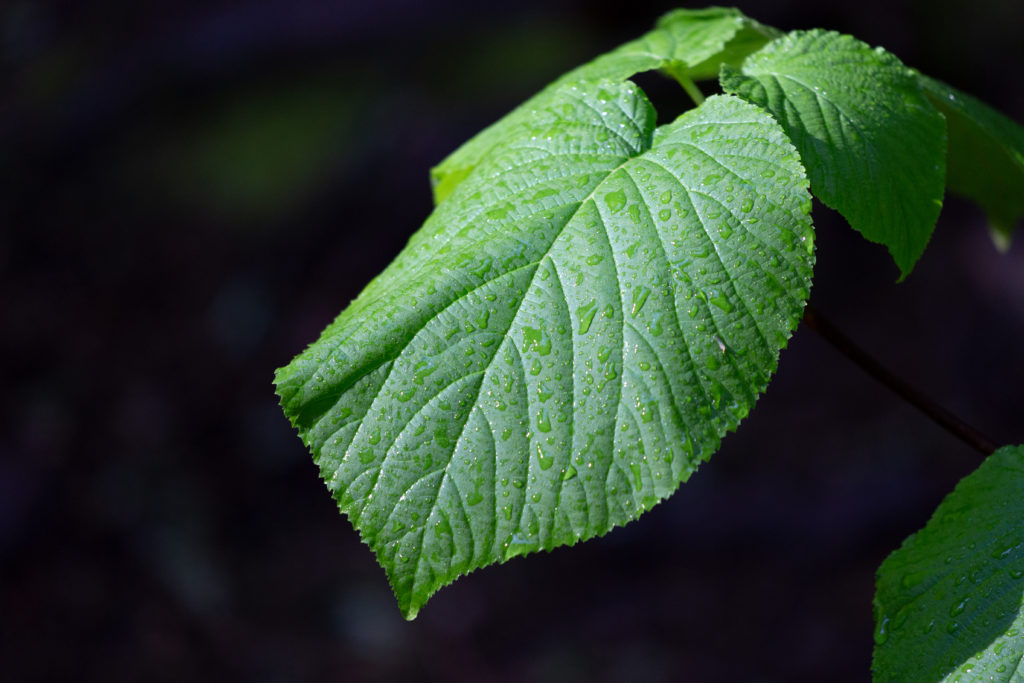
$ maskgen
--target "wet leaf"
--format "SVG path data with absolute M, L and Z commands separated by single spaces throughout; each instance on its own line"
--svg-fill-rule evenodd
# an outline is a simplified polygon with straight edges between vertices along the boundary
M 715 78 L 722 63 L 737 63 L 744 57 L 762 46 L 779 32 L 746 17 L 734 8 L 709 8 L 700 10 L 681 9 L 670 12 L 662 17 L 652 31 L 565 74 L 536 95 L 462 145 L 431 172 L 435 201 L 440 202 L 472 171 L 489 152 L 536 110 L 549 105 L 554 93 L 562 86 L 569 83 L 604 79 L 622 81 L 638 73 L 659 69 L 678 78 L 697 80 Z
M 927 246 L 941 208 L 945 184 L 945 122 L 921 91 L 915 74 L 888 51 L 872 48 L 850 36 L 822 30 L 788 33 L 747 58 L 740 70 L 725 66 L 720 79 L 725 90 L 766 108 L 778 120 L 800 152 L 815 196 L 838 212 L 868 240 L 885 245 L 905 278 Z
M 875 601 L 876 629 L 873 668 L 875 681 L 964 681 L 1019 681 L 1024 673 L 1021 664 L 1024 653 L 1024 446 L 1007 446 L 993 453 L 975 472 L 963 479 L 937 509 L 925 528 L 910 537 L 879 568 Z
M 645 95 L 631 82 L 603 80 L 562 85 L 507 127 L 498 144 L 435 210 L 402 253 L 276 380 L 283 407 L 312 451 L 331 492 L 386 571 L 403 613 L 410 619 L 437 589 L 472 570 L 522 554 L 578 542 L 626 523 L 674 492 L 748 412 L 763 391 L 808 296 L 813 259 L 808 183 L 796 151 L 776 122 L 760 109 L 731 96 L 715 96 L 671 124 L 655 129 L 655 113 Z

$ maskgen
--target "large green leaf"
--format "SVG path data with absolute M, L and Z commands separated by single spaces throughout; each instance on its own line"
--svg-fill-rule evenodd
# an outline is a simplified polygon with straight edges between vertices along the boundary
M 946 117 L 948 125 L 947 185 L 950 190 L 978 203 L 987 214 L 994 237 L 1003 248 L 1007 247 L 1016 224 L 1024 215 L 1024 128 L 976 99 L 937 80 L 919 75 L 922 87 L 933 103 Z
M 879 567 L 875 604 L 877 625 L 873 667 L 876 681 L 918 681 L 925 683 L 944 681 L 1021 681 L 1024 677 L 1024 468 L 1024 447 L 1016 446 L 998 449 L 942 502 L 925 528 L 913 535 Z
M 731 96 L 718 96 L 656 131 L 654 110 L 633 83 L 606 81 L 563 86 L 529 113 L 434 212 L 398 258 L 327 328 L 319 340 L 276 375 L 282 405 L 312 451 L 331 492 L 386 571 L 403 613 L 410 619 L 439 587 L 474 569 L 524 553 L 575 543 L 627 522 L 672 493 L 748 412 L 776 367 L 778 352 L 798 322 L 810 285 L 814 251 L 807 180 L 796 152 L 777 123 L 760 109 Z
M 817 30 L 787 34 L 747 58 L 739 71 L 726 65 L 720 78 L 724 89 L 768 109 L 782 125 L 800 152 L 816 197 L 842 214 L 852 226 L 870 240 L 887 246 L 903 277 L 909 273 L 927 244 L 941 208 L 945 184 L 945 123 L 921 91 L 914 73 L 891 54 L 835 32 Z
M 539 93 L 465 143 L 431 171 L 435 201 L 439 203 L 475 168 L 494 146 L 500 143 L 535 110 L 549 105 L 554 93 L 565 84 L 582 81 L 612 80 L 621 81 L 641 72 L 660 69 L 683 81 L 715 78 L 721 63 L 737 63 L 750 53 L 758 49 L 779 32 L 746 17 L 736 9 L 718 7 L 698 10 L 680 9 L 664 15 L 652 31 L 565 74 Z

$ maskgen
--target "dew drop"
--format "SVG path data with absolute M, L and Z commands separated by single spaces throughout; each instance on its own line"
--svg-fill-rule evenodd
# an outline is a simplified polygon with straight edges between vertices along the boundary
M 589 330 L 595 314 L 597 310 L 596 300 L 592 299 L 589 303 L 579 306 L 575 312 L 579 321 L 578 326 L 578 333 L 581 335 L 586 334 Z
M 435 371 L 437 368 L 434 364 L 427 360 L 425 360 L 417 363 L 414 367 L 413 383 L 423 386 L 425 378 Z
M 537 414 L 537 427 L 539 432 L 547 433 L 551 431 L 551 424 L 546 412 L 545 408 L 542 407 Z
M 549 354 L 551 350 L 551 340 L 543 331 L 524 326 L 523 330 L 524 352 L 535 351 L 541 356 L 545 356 Z
M 506 205 L 490 210 L 485 213 L 485 217 L 491 220 L 500 220 L 506 216 L 511 209 L 511 205 L 506 204 Z
M 888 625 L 889 618 L 885 615 L 879 622 L 876 627 L 874 634 L 874 642 L 879 645 L 883 644 L 887 641 L 888 637 L 887 625 Z
M 541 445 L 537 444 L 538 463 L 541 470 L 547 470 L 551 468 L 554 462 L 554 458 L 545 454 Z M 537 495 L 539 501 L 539 494 L 534 494 Z
M 910 589 L 922 583 L 927 576 L 929 572 L 923 571 L 909 572 L 903 577 L 901 582 L 904 588 Z
M 605 193 L 604 199 L 608 209 L 614 212 L 620 211 L 626 204 L 627 199 L 624 191 L 621 190 Z
M 633 290 L 633 296 L 631 310 L 631 316 L 635 318 L 640 312 L 647 300 L 651 290 L 647 286 L 640 285 Z
M 633 476 L 633 486 L 634 490 L 639 492 L 642 488 L 642 467 L 637 463 L 630 463 L 629 467 Z
M 729 300 L 729 299 L 721 295 L 715 295 L 708 298 L 709 302 L 724 312 L 729 313 L 734 310 L 734 306 Z

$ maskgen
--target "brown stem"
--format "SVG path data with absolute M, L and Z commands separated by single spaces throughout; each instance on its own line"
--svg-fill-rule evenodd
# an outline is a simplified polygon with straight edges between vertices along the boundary
M 997 449 L 996 443 L 927 397 L 876 361 L 812 307 L 808 305 L 805 310 L 803 320 L 806 325 L 817 333 L 826 341 L 875 379 L 917 408 L 936 423 L 984 455 L 989 455 Z

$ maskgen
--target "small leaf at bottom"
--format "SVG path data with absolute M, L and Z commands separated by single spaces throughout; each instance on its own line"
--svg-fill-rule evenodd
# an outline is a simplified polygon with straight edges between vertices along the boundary
M 973 473 L 962 480 L 937 509 L 925 528 L 913 535 L 883 562 L 878 573 L 875 602 L 876 628 L 873 668 L 875 681 L 936 683 L 940 681 L 1022 681 L 1024 670 L 1024 447 L 1014 446 L 998 449 Z

